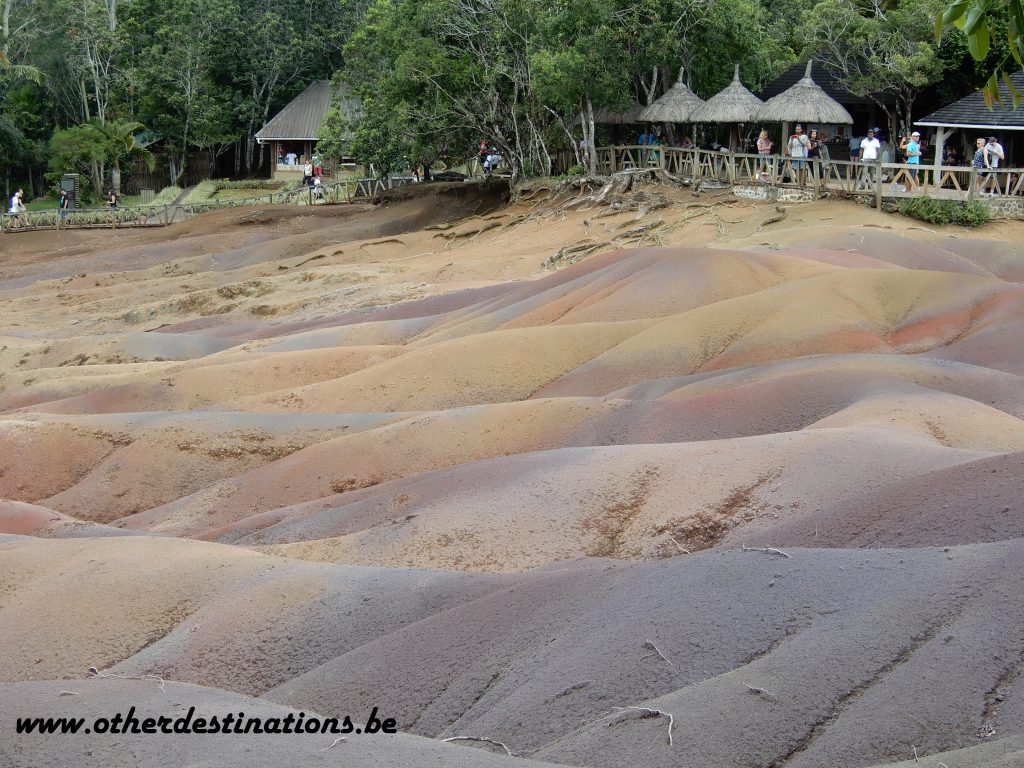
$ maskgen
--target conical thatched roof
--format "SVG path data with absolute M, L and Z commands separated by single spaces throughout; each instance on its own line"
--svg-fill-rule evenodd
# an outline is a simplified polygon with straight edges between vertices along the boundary
M 631 107 L 623 111 L 614 111 L 608 107 L 603 107 L 595 111 L 594 116 L 594 120 L 595 124 L 625 125 L 639 123 L 643 122 L 640 115 L 644 108 L 639 103 L 635 102 Z M 573 125 L 581 125 L 583 121 L 583 114 L 578 114 Z
M 697 109 L 690 118 L 692 122 L 711 123 L 747 123 L 752 121 L 756 114 L 765 104 L 741 84 L 739 77 L 739 64 L 735 68 L 734 77 L 732 83 L 722 91 L 706 101 L 704 105 Z
M 684 73 L 682 67 L 676 82 L 673 87 L 642 111 L 639 116 L 641 120 L 648 122 L 660 122 L 683 123 L 690 122 L 694 111 L 704 105 L 704 101 L 691 91 L 684 82 L 683 77 Z
M 791 87 L 766 102 L 756 116 L 757 122 L 802 122 L 828 124 L 852 124 L 853 120 L 848 111 L 812 80 L 811 73 L 813 60 L 808 60 L 804 77 Z

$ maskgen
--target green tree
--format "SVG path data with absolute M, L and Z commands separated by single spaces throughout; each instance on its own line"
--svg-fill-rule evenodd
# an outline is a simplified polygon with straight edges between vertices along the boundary
M 109 121 L 105 124 L 96 126 L 104 140 L 105 158 L 111 163 L 111 186 L 115 194 L 120 194 L 121 180 L 121 165 L 136 158 L 141 159 L 151 171 L 155 165 L 155 158 L 149 150 L 138 144 L 134 136 L 145 128 L 141 123 L 130 121 Z
M 176 0 L 172 4 L 156 9 L 157 2 L 150 3 L 140 34 L 145 34 L 151 42 L 145 51 L 138 75 L 148 86 L 139 101 L 139 116 L 152 128 L 165 137 L 170 184 L 178 184 L 185 170 L 190 146 L 209 148 L 224 141 L 230 131 L 232 91 L 216 77 L 225 38 L 239 9 L 233 0 Z
M 90 182 L 82 185 L 82 196 L 93 200 L 102 193 L 102 165 L 107 155 L 106 140 L 95 124 L 86 123 L 65 129 L 55 131 L 50 141 L 49 171 L 48 178 L 55 183 L 63 173 L 77 173 Z
M 942 71 L 937 44 L 930 34 L 930 20 L 940 0 L 892 0 L 887 6 L 862 7 L 852 0 L 822 0 L 807 14 L 804 27 L 807 37 L 806 55 L 818 59 L 835 74 L 844 87 L 852 93 L 872 99 L 887 115 L 891 135 L 912 125 L 914 100 L 920 90 L 939 79 Z

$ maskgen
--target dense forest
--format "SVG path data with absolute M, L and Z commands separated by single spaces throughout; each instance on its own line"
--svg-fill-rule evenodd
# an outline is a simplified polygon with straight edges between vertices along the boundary
M 836 73 L 851 92 L 876 99 L 892 125 L 909 124 L 923 95 L 935 103 L 958 97 L 983 84 L 991 70 L 1009 58 L 1006 11 L 990 6 L 984 51 L 954 29 L 936 38 L 935 22 L 948 0 L 433 0 L 2 0 L 0 54 L 0 167 L 6 187 L 23 184 L 30 195 L 46 194 L 62 172 L 79 172 L 96 193 L 117 184 L 134 154 L 154 163 L 169 185 L 180 183 L 198 151 L 238 176 L 257 175 L 264 166 L 264 150 L 252 138 L 267 119 L 312 79 L 334 77 L 362 99 L 361 118 L 350 125 L 334 110 L 325 118 L 323 150 L 372 162 L 379 172 L 467 156 L 481 137 L 500 150 L 518 176 L 545 172 L 553 150 L 595 138 L 591 117 L 597 109 L 650 103 L 670 86 L 681 68 L 690 87 L 706 98 L 727 84 L 735 61 L 741 65 L 744 84 L 755 91 L 797 60 L 812 56 Z M 160 140 L 156 159 L 140 147 L 144 134 Z

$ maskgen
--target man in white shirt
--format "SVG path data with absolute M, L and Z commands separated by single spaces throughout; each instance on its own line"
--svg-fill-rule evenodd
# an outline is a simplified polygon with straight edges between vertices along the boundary
M 12 216 L 12 225 L 24 226 L 25 223 L 21 215 L 26 209 L 23 203 L 23 191 L 20 187 L 9 200 L 9 212 Z
M 990 170 L 986 175 L 981 186 L 981 194 L 984 195 L 993 181 L 996 191 L 988 192 L 989 196 L 996 196 L 1000 189 L 997 174 L 993 171 L 998 168 L 1001 161 L 1005 159 L 1005 153 L 1003 148 L 998 142 L 997 137 L 990 136 L 984 149 L 985 153 L 986 165 Z
M 878 159 L 881 148 L 881 143 L 877 136 L 879 129 L 868 129 L 866 138 L 861 140 L 860 149 L 860 160 L 862 164 L 860 171 L 860 189 L 869 188 L 876 183 L 874 176 L 873 169 Z
M 798 185 L 805 186 L 806 160 L 809 142 L 807 137 L 803 132 L 802 126 L 797 123 L 792 134 L 784 147 L 784 154 L 791 159 L 791 166 Z

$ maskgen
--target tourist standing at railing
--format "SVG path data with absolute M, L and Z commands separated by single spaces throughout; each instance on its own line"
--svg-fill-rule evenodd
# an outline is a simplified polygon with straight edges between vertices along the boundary
M 70 204 L 70 197 L 66 189 L 61 189 L 59 192 L 58 205 L 58 215 L 60 225 L 64 223 Z
M 973 168 L 977 170 L 977 185 L 980 192 L 982 179 L 982 172 L 988 169 L 988 159 L 985 139 L 979 137 L 976 141 L 976 149 L 971 164 Z
M 806 160 L 809 145 L 809 141 L 807 136 L 803 134 L 802 126 L 797 124 L 784 149 L 784 154 L 790 158 L 796 183 L 800 186 L 805 186 Z
M 855 134 L 852 134 L 849 140 L 849 153 L 851 162 L 856 162 L 860 159 L 861 147 L 863 139 Z
M 807 156 L 809 169 L 811 173 L 816 173 L 815 162 L 821 159 L 821 148 L 823 143 L 819 137 L 819 133 L 817 129 L 811 129 L 808 135 L 808 141 Z
M 881 149 L 881 141 L 877 138 L 878 128 L 868 130 L 865 138 L 860 143 L 860 159 L 861 165 L 859 175 L 859 189 L 869 188 L 877 182 L 873 167 L 878 160 Z
M 999 167 L 1001 161 L 1005 159 L 1005 152 L 1002 146 L 998 142 L 997 137 L 992 136 L 988 138 L 987 143 L 984 148 L 987 164 L 988 172 L 981 187 L 981 194 L 984 195 L 990 186 L 991 182 L 995 182 L 996 191 L 987 193 L 994 198 L 999 190 L 999 184 L 997 175 L 994 171 Z
M 900 149 L 906 154 L 906 164 L 919 167 L 922 153 L 920 145 L 920 140 L 921 134 L 915 130 L 909 138 L 905 137 L 901 140 Z M 907 171 L 907 191 L 912 192 L 915 185 L 918 185 L 918 170 L 916 167 Z
M 769 180 L 769 164 L 768 157 L 771 153 L 773 144 L 766 129 L 762 129 L 759 134 L 756 144 L 757 153 L 759 157 L 759 173 L 761 181 L 766 182 Z

